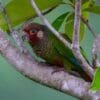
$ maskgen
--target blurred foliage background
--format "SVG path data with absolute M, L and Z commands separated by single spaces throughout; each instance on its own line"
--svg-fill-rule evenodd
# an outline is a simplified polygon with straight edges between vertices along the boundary
M 77 100 L 77 98 L 70 96 L 55 90 L 49 88 L 32 81 L 22 75 L 13 68 L 0 54 L 0 100 L 52 100 L 62 100 L 60 99 L 67 100 Z M 86 33 L 82 41 L 81 40 L 81 44 L 84 49 L 88 59 L 91 63 L 91 49 L 93 41 L 93 38 L 91 34 L 87 28 L 85 32 Z M 72 9 L 69 7 L 60 6 L 47 15 L 46 16 L 46 17 L 49 21 L 51 23 L 57 18 L 57 14 L 58 16 L 62 13 L 60 12 L 67 12 L 65 11 Z M 91 14 L 89 18 L 89 20 L 96 33 L 100 33 L 100 16 L 95 14 Z M 5 2 L 5 6 L 7 3 L 8 2 L 13 0 L 4 0 Z M 38 18 L 36 18 L 35 21 L 38 22 L 39 22 Z M 62 28 L 61 30 L 63 30 Z M 98 1 L 99 3 L 99 0 Z

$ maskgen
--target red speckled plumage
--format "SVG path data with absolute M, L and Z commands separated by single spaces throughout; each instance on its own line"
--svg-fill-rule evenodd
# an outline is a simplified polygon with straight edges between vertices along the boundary
M 39 38 L 37 37 L 37 33 L 40 29 L 41 31 L 41 27 L 38 27 L 38 25 L 33 23 L 28 24 L 30 25 L 25 25 L 23 29 L 23 31 L 27 33 L 26 35 L 27 35 L 30 41 L 31 42 L 35 44 L 39 42 Z M 30 33 L 31 32 L 29 31 L 34 29 L 35 30 L 34 34 L 31 35 Z

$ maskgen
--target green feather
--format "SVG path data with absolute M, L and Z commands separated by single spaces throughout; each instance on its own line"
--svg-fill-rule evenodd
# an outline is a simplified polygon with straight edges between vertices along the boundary
M 47 63 L 59 66 L 59 67 L 63 67 L 68 70 L 72 70 L 76 71 L 84 76 L 86 74 L 82 69 L 80 63 L 75 57 L 70 49 L 65 46 L 53 33 L 52 35 L 52 32 L 45 27 L 47 26 L 36 24 L 35 25 L 33 24 L 34 25 L 30 27 L 34 29 L 38 27 L 39 30 L 40 28 L 41 32 L 42 30 L 44 34 L 42 40 L 39 41 L 39 43 L 35 44 L 30 40 L 28 41 L 30 42 L 33 49 L 37 55 L 46 60 Z M 71 40 L 64 34 L 61 35 L 65 38 L 65 39 L 71 43 Z M 84 53 L 84 52 L 82 48 L 80 48 L 82 53 L 83 55 Z M 85 57 L 84 54 L 83 56 Z

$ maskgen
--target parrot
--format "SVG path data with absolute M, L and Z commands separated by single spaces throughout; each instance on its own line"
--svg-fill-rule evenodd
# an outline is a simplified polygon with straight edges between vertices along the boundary
M 78 73 L 79 73 L 79 74 L 83 79 L 87 81 L 91 81 L 91 78 L 85 73 L 81 67 L 80 63 L 75 57 L 71 50 L 64 45 L 57 37 L 53 34 L 52 33 L 46 26 L 41 24 L 35 23 L 31 22 L 33 23 L 31 23 L 24 25 L 23 30 L 23 31 L 25 34 L 28 40 L 28 42 L 32 48 L 33 50 L 36 54 L 38 56 L 45 60 L 48 64 L 54 65 L 60 67 L 58 68 L 63 68 L 68 71 L 74 71 Z M 66 36 L 68 35 L 62 34 L 61 34 L 65 39 L 71 43 L 71 40 Z

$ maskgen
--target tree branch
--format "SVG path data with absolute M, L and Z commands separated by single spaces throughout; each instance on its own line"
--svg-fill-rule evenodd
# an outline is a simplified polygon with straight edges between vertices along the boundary
M 40 18 L 42 22 L 46 25 L 48 29 L 50 29 L 53 34 L 60 40 L 64 43 L 65 46 L 71 49 L 71 44 L 60 35 L 51 25 L 45 17 L 44 17 L 39 9 L 36 4 L 34 0 L 30 0 L 31 4 L 33 8 L 36 12 L 37 14 Z
M 91 66 L 90 66 L 82 55 L 80 51 L 79 38 L 80 26 L 80 22 L 81 8 L 81 0 L 76 0 L 75 7 L 75 13 L 74 26 L 73 37 L 72 46 L 72 50 L 75 56 L 80 62 L 84 71 L 92 78 L 93 78 L 94 71 Z
M 79 98 L 86 100 L 99 100 L 100 98 L 100 91 L 94 92 L 90 90 L 89 91 L 90 85 L 90 83 L 84 81 L 84 80 L 71 75 L 69 73 L 65 72 L 59 72 L 52 74 L 52 72 L 54 72 L 56 67 L 54 66 L 42 65 L 44 64 L 38 63 L 35 59 L 31 59 L 31 61 L 27 55 L 27 54 L 21 52 L 8 40 L 6 38 L 3 32 L 0 29 L 0 52 L 7 60 L 10 63 L 22 74 L 29 78 L 42 84 L 44 84 L 48 86 L 56 89 L 65 93 L 68 93 Z M 73 51 L 78 59 L 79 60 L 81 60 L 82 65 L 86 66 L 83 69 L 85 68 L 85 71 L 89 72 L 89 74 L 92 78 L 93 74 L 93 70 L 88 64 L 83 57 L 80 52 L 79 41 L 79 34 L 80 18 L 78 18 L 79 14 L 78 16 L 79 12 L 77 10 L 81 11 L 80 10 L 76 8 L 77 13 L 76 11 L 75 13 L 76 17 L 74 28 L 74 33 L 75 37 L 73 39 L 73 43 L 72 47 Z M 53 28 L 49 23 L 43 16 L 41 13 L 42 12 L 37 12 L 42 16 L 40 16 L 41 18 L 48 28 L 52 30 L 55 34 L 65 45 L 71 49 L 69 42 L 67 44 L 67 41 L 60 36 L 58 32 L 54 29 Z M 39 10 L 35 4 L 34 0 L 32 4 L 33 6 L 34 4 L 35 9 Z M 77 54 L 81 56 L 79 56 L 77 57 Z M 79 1 L 81 0 L 76 0 Z M 78 1 L 77 3 L 79 4 Z M 76 26 L 77 23 L 77 28 Z M 78 47 L 77 45 L 78 43 Z M 75 52 L 74 50 L 75 48 Z M 79 7 L 80 9 L 80 6 Z
M 68 93 L 79 98 L 81 98 L 83 99 L 83 96 L 85 100 L 99 100 L 100 98 L 100 92 L 93 92 L 89 90 L 90 84 L 91 83 L 86 82 L 82 79 L 78 78 L 68 74 L 67 72 L 59 72 L 52 74 L 52 73 L 55 69 L 55 67 L 54 66 L 42 65 L 42 64 L 37 62 L 34 60 L 30 60 L 27 56 L 27 55 L 21 53 L 8 39 L 7 40 L 3 32 L 0 29 L 0 53 L 6 58 L 8 62 L 12 64 L 14 68 L 15 68 L 22 74 L 33 80 L 38 82 L 42 84 L 44 84 L 48 86 L 56 89 L 65 93 Z M 99 99 L 96 99 L 97 98 Z
M 95 52 L 95 45 L 93 45 L 92 52 L 92 65 L 95 70 L 96 68 L 96 66 L 100 66 L 100 63 L 98 59 L 97 58 L 97 54 Z M 95 39 L 97 38 L 95 37 L 99 37 L 97 35 L 91 26 L 88 20 L 86 19 L 81 15 L 80 16 L 81 21 L 87 26 L 87 27 L 92 34 Z M 69 5 L 73 8 L 75 9 L 75 6 L 71 3 L 66 3 Z
M 80 16 L 81 20 L 87 27 L 90 31 L 94 37 L 96 37 L 96 33 L 95 32 L 88 21 L 89 20 L 86 20 L 81 14 Z M 75 8 L 75 6 L 71 3 L 65 3 L 69 5 L 73 8 L 74 10 Z
M 75 23 L 74 27 L 75 25 L 75 28 L 74 28 L 76 32 L 74 32 L 76 34 L 72 36 L 74 37 L 73 40 L 74 41 L 72 47 L 72 48 L 71 47 L 71 46 L 68 41 L 67 41 L 54 29 L 42 14 L 38 7 L 37 6 L 34 0 L 30 0 L 32 6 L 36 12 L 37 14 L 40 18 L 43 23 L 52 31 L 54 35 L 57 35 L 55 36 L 59 38 L 58 39 L 62 41 L 65 45 L 65 46 L 69 48 L 74 50 L 73 51 L 73 52 L 76 58 L 80 61 L 82 66 L 85 66 L 83 67 L 82 67 L 84 71 L 88 74 L 89 74 L 90 77 L 93 78 L 93 74 L 94 72 L 91 66 L 89 65 L 80 52 L 79 41 L 79 31 L 77 35 L 76 33 L 77 33 L 77 29 L 81 28 L 80 27 L 80 19 L 81 11 L 78 9 L 81 9 L 79 3 L 77 7 L 77 4 L 75 8 L 76 8 L 75 16 L 76 14 L 75 20 L 77 21 L 74 21 L 78 23 Z M 78 47 L 78 48 L 76 47 L 77 45 Z M 75 49 L 77 48 L 77 50 Z

